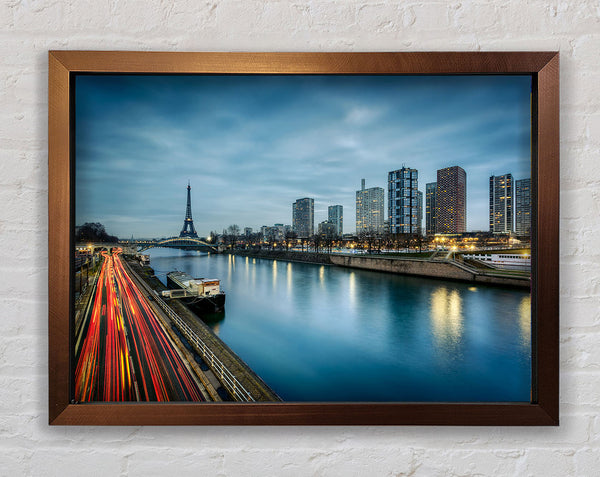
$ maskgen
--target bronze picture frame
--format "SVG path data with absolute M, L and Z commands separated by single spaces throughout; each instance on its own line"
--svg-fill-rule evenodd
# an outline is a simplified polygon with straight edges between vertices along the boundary
M 520 425 L 559 425 L 559 264 L 559 56 L 557 52 L 427 52 L 405 53 L 236 53 L 49 51 L 49 58 L 49 343 L 49 424 L 54 425 Z M 75 404 L 71 399 L 71 315 L 73 311 L 71 281 L 74 180 L 74 156 L 70 126 L 74 108 L 70 81 L 75 73 L 190 74 L 313 74 L 334 75 L 371 74 L 445 75 L 466 74 L 531 74 L 533 79 L 532 170 L 532 340 L 533 386 L 531 403 L 263 403 L 259 404 L 129 403 L 99 403 Z

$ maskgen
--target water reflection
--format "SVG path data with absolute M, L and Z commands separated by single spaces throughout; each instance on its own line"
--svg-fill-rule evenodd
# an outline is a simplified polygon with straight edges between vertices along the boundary
M 348 292 L 349 300 L 353 308 L 356 304 L 356 294 L 357 296 L 356 287 L 356 273 L 353 271 L 349 273 L 349 294 Z
M 292 279 L 293 279 L 292 272 L 292 263 L 288 262 L 286 269 L 287 285 L 287 292 L 289 297 L 292 293 L 292 286 L 293 282 Z
M 521 334 L 521 342 L 523 346 L 529 348 L 531 341 L 531 299 L 530 295 L 526 295 L 528 296 L 523 297 L 519 305 L 519 315 L 520 319 L 519 322 Z
M 457 290 L 453 290 L 449 291 L 446 287 L 440 287 L 432 292 L 430 301 L 431 307 L 431 320 L 432 330 L 436 343 L 438 347 L 445 350 L 457 346 L 461 339 L 463 331 L 462 299 Z

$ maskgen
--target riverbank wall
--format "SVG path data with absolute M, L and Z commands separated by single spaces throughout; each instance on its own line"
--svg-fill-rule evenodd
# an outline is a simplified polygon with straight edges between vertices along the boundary
M 272 260 L 282 260 L 286 261 L 310 263 L 317 264 L 331 265 L 334 263 L 331 260 L 332 255 L 328 254 L 309 252 L 302 252 L 279 250 L 237 250 L 228 253 L 238 256 L 257 258 L 262 258 Z
M 332 265 L 337 266 L 398 274 L 459 281 L 497 286 L 503 286 L 523 288 L 530 288 L 530 281 L 528 277 L 494 275 L 483 273 L 457 262 L 448 260 L 434 260 L 397 257 L 399 256 L 387 257 L 383 255 L 350 255 L 322 254 L 306 252 L 280 251 L 272 251 L 268 250 L 252 251 L 244 250 L 230 252 L 235 255 L 268 259 Z

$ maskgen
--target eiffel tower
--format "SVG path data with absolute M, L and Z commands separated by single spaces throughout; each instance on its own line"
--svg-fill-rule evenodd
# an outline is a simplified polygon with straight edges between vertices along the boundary
M 198 236 L 195 230 L 193 223 L 191 208 L 191 188 L 188 180 L 187 193 L 187 198 L 186 215 L 184 221 L 183 227 L 180 233 L 179 237 L 188 237 L 197 238 Z

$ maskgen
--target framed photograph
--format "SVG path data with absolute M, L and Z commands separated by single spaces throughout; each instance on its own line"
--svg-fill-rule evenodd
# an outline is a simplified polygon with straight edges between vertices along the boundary
M 296 53 L 205 53 L 50 51 L 49 62 L 49 423 L 58 425 L 558 425 L 559 61 L 557 52 Z

